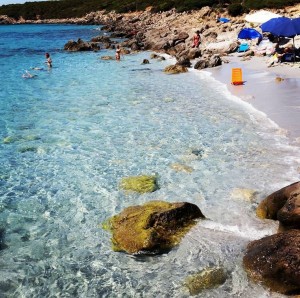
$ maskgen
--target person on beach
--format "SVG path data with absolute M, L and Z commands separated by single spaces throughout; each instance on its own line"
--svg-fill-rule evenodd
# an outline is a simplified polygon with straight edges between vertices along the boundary
M 280 54 L 277 52 L 276 51 L 269 61 L 268 66 L 269 67 L 270 67 L 274 65 L 276 65 L 276 64 L 281 62 L 284 55 L 285 54 Z
M 195 35 L 193 37 L 193 43 L 192 48 L 196 48 L 194 47 L 198 48 L 201 42 L 200 32 L 198 29 L 195 33 Z
M 117 45 L 116 50 L 115 56 L 117 61 L 119 61 L 121 57 L 121 50 L 119 46 L 120 45 Z
M 52 68 L 52 60 L 49 53 L 46 53 L 45 55 L 46 59 L 45 63 L 47 64 L 49 68 Z

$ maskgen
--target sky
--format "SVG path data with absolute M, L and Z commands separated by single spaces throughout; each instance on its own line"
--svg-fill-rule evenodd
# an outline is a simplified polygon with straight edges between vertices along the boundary
M 43 1 L 47 1 L 45 0 L 0 0 L 0 7 L 1 5 L 14 4 L 22 4 L 26 2 L 34 2 L 34 1 L 38 2 Z

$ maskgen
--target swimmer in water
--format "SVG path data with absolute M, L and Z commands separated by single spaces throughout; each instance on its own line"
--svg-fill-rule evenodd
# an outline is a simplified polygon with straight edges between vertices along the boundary
M 45 54 L 46 60 L 46 62 L 45 63 L 49 66 L 47 67 L 52 68 L 52 60 L 49 53 L 47 53 Z
M 33 78 L 37 76 L 37 75 L 32 74 L 30 73 L 26 70 L 24 74 L 21 76 L 24 78 Z

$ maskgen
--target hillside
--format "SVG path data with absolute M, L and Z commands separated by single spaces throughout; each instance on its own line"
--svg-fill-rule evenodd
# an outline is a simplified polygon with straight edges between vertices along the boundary
M 230 15 L 235 16 L 253 9 L 272 8 L 281 8 L 299 3 L 299 0 L 246 0 L 242 1 L 232 0 L 227 1 L 219 0 L 164 0 L 160 1 L 156 0 L 126 0 L 122 1 L 118 0 L 60 0 L 54 1 L 36 2 L 27 2 L 24 4 L 18 4 L 4 5 L 0 6 L 0 15 L 6 15 L 17 20 L 20 18 L 27 20 L 44 19 L 56 19 L 82 17 L 91 12 L 100 10 L 115 11 L 119 13 L 141 10 L 144 10 L 151 5 L 152 12 L 165 11 L 175 8 L 179 12 L 199 9 L 205 6 L 208 6 L 229 11 Z

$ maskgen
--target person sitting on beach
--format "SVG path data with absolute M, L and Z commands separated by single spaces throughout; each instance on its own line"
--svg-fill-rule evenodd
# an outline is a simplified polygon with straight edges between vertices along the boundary
M 49 53 L 46 53 L 45 55 L 46 59 L 45 63 L 47 64 L 49 68 L 52 68 L 52 60 Z
M 282 60 L 282 56 L 283 58 L 284 54 L 281 54 L 277 52 L 276 51 L 269 61 L 268 67 L 270 67 L 275 64 L 278 63 L 280 63 Z
M 121 50 L 119 46 L 120 45 L 117 45 L 116 50 L 115 56 L 117 61 L 119 61 L 121 57 Z
M 193 43 L 192 48 L 196 48 L 194 47 L 198 48 L 201 42 L 200 32 L 198 29 L 195 33 L 195 35 L 193 37 Z

